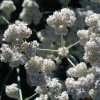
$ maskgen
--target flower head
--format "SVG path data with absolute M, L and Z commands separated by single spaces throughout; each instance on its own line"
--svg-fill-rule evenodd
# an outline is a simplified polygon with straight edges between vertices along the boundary
M 15 98 L 13 99 L 18 99 L 18 88 L 16 83 L 12 83 L 14 84 L 8 85 L 6 86 L 6 90 L 5 91 L 8 97 Z

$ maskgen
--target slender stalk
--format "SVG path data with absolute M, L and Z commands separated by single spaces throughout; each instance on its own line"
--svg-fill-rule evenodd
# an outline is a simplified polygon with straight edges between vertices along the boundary
M 38 94 L 36 93 L 26 98 L 25 100 L 29 100 L 36 96 Z
M 18 75 L 17 76 L 18 87 L 19 97 L 18 95 L 19 99 L 17 100 L 23 100 L 22 94 L 20 81 L 20 77 L 19 72 L 20 74 L 20 70 L 17 66 L 16 70 Z
M 42 51 L 53 52 L 58 52 L 58 50 L 46 49 L 37 48 L 37 50 Z
M 35 48 L 35 56 L 37 53 L 37 48 Z
M 73 67 L 77 66 L 72 62 L 70 58 L 67 58 L 67 59 Z
M 10 24 L 10 22 L 3 16 L 0 17 L 8 24 Z
M 75 42 L 75 43 L 68 46 L 67 48 L 69 49 L 80 43 L 80 41 L 79 41 Z
M 68 7 L 68 2 L 69 4 L 70 0 L 64 0 L 65 2 L 64 6 L 67 7 Z
M 61 47 L 64 47 L 65 46 L 63 34 L 61 34 Z
M 55 53 L 59 52 L 58 51 L 58 50 L 46 49 L 36 48 L 35 52 L 35 54 L 37 50 L 40 51 L 45 51 Z M 69 49 L 78 44 L 79 43 L 81 42 L 79 41 L 78 41 L 73 44 L 67 47 Z M 62 46 L 66 45 L 64 43 L 63 34 L 61 37 L 61 46 Z

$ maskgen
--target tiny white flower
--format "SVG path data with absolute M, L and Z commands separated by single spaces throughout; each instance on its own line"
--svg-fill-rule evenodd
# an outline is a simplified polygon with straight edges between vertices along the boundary
M 72 77 L 78 77 L 77 74 L 77 70 L 74 68 L 70 68 L 67 70 L 67 74 Z
M 41 70 L 41 67 L 43 62 L 43 58 L 38 56 L 34 56 L 33 58 L 32 56 L 28 62 L 26 62 L 25 67 L 27 70 L 31 70 L 30 69 L 34 71 L 37 70 Z
M 36 100 L 48 100 L 48 95 L 46 94 L 41 94 L 40 96 L 35 99 Z
M 58 55 L 63 56 L 61 57 L 66 57 L 68 55 L 69 51 L 67 47 L 61 47 L 59 48 L 58 49 Z
M 87 73 L 87 67 L 85 63 L 83 62 L 82 62 L 78 64 L 74 67 L 70 68 L 67 70 L 67 74 L 72 77 L 81 77 L 86 75 Z
M 36 26 L 40 21 L 42 17 L 42 14 L 39 10 L 39 5 L 35 2 L 37 1 L 31 0 L 24 0 L 23 5 L 22 3 L 23 8 L 21 13 L 20 14 L 19 18 L 23 20 L 25 22 L 29 24 L 33 22 Z
M 5 91 L 8 97 L 16 99 L 18 99 L 18 88 L 16 83 L 14 83 L 10 85 L 7 85 Z
M 99 19 L 100 21 L 100 15 L 95 13 L 92 14 L 88 16 L 87 15 L 85 21 L 88 26 L 96 26 L 96 25 L 98 21 Z
M 3 43 L 0 49 L 2 53 L 0 55 L 0 60 L 3 62 L 10 62 L 11 58 L 13 54 L 13 52 L 11 48 L 8 46 L 10 45 L 4 44 Z
M 86 76 L 87 80 L 90 85 L 94 83 L 95 81 L 95 75 L 92 73 L 91 73 Z
M 89 87 L 88 86 L 89 84 L 86 77 L 81 77 L 77 80 L 82 84 L 79 85 L 83 88 Z
M 41 87 L 39 86 L 37 86 L 35 90 L 36 93 L 41 94 L 43 93 L 43 91 Z
M 48 92 L 50 93 L 51 97 L 52 95 L 57 96 L 62 90 L 62 85 L 57 78 L 52 78 L 51 80 L 50 78 L 47 82 L 47 85 L 46 85 L 48 88 Z
M 77 80 L 82 84 L 80 84 L 82 88 L 90 88 L 92 85 L 93 87 L 93 85 L 95 81 L 95 75 L 91 73 L 89 75 L 88 73 L 86 77 L 81 77 Z
M 92 67 L 93 68 L 89 68 L 87 72 L 89 75 L 91 73 L 96 74 L 96 68 Z
M 100 54 L 100 37 L 95 37 L 94 39 L 92 38 L 87 42 L 84 48 L 85 48 L 85 50 L 84 57 L 83 57 L 86 61 L 92 63 L 90 64 L 99 63 L 100 62 L 100 58 L 99 60 Z
M 37 32 L 37 35 L 40 40 L 40 41 L 44 41 L 45 39 L 45 38 L 42 34 L 42 32 Z
M 10 17 L 11 13 L 15 11 L 16 9 L 16 8 L 12 0 L 3 0 L 1 4 L 0 5 L 0 10 L 1 10 L 8 16 L 6 17 Z
M 44 59 L 42 65 L 42 71 L 44 72 L 48 72 L 46 73 L 54 71 L 56 67 L 55 62 L 50 59 Z
M 67 92 L 65 91 L 63 92 L 62 92 L 60 96 L 56 97 L 59 99 L 57 100 L 69 100 L 69 97 Z
M 66 87 L 68 90 L 69 92 L 72 88 L 73 90 L 73 85 L 75 82 L 74 78 L 67 78 L 65 82 Z
M 80 30 L 77 32 L 77 36 L 78 36 L 80 40 L 80 44 L 84 46 L 86 43 L 90 38 L 90 34 L 89 30 Z
M 96 80 L 95 85 L 95 89 L 98 89 L 100 92 L 100 80 Z
M 33 43 L 32 44 L 33 48 L 35 48 L 39 46 L 39 43 L 35 40 L 31 42 Z
M 89 95 L 94 99 L 96 95 L 96 91 L 94 89 L 90 89 L 89 91 Z
M 18 52 L 14 52 L 10 61 L 9 64 L 11 67 L 17 67 L 21 65 L 24 65 L 25 64 L 27 60 L 25 56 Z

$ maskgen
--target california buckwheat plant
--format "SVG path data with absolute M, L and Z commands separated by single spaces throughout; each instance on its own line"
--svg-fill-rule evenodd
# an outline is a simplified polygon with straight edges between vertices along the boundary
M 0 62 L 0 100 L 100 100 L 100 9 L 100 1 L 98 0 L 58 0 L 51 1 L 53 0 L 1 0 L 0 3 Z

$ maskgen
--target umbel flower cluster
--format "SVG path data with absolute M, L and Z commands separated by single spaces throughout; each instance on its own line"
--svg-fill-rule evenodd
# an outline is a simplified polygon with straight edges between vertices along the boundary
M 46 20 L 47 24 L 46 28 L 39 31 L 34 34 L 29 26 L 29 24 L 33 23 L 36 25 L 39 23 L 42 17 L 42 13 L 40 12 L 39 7 L 35 0 L 24 0 L 23 4 L 22 5 L 23 9 L 19 15 L 19 19 L 17 20 L 13 23 L 9 23 L 9 27 L 5 30 L 3 35 L 2 42 L 0 50 L 0 61 L 6 63 L 10 64 L 9 65 L 12 69 L 16 69 L 18 75 L 17 78 L 18 83 L 13 83 L 5 87 L 5 92 L 8 97 L 13 98 L 19 100 L 23 100 L 22 92 L 20 82 L 21 81 L 20 74 L 20 67 L 24 67 L 26 71 L 27 75 L 27 80 L 28 84 L 32 86 L 36 86 L 35 91 L 35 92 L 32 96 L 25 98 L 25 100 L 29 100 L 36 96 L 37 97 L 33 100 L 70 100 L 70 96 L 71 97 L 75 100 L 81 100 L 79 99 L 85 100 L 86 98 L 90 98 L 93 100 L 100 100 L 100 33 L 100 14 L 96 13 L 91 10 L 80 12 L 83 13 L 85 12 L 84 17 L 84 21 L 86 28 L 82 27 L 82 28 L 77 30 L 76 33 L 74 33 L 76 37 L 73 37 L 73 36 L 70 29 L 75 27 L 77 23 L 77 16 L 76 11 L 73 10 L 67 7 L 53 12 L 53 14 L 49 16 Z M 4 0 L 0 5 L 0 9 L 4 12 L 7 17 L 10 17 L 10 15 L 16 8 L 14 4 L 13 5 L 13 1 L 9 0 L 8 1 Z M 82 59 L 81 57 L 82 61 L 76 63 L 69 57 L 73 57 L 71 53 L 71 49 L 75 46 L 80 44 L 81 49 L 83 49 L 84 53 Z M 66 79 L 62 80 L 57 77 L 56 77 L 55 73 L 59 68 L 60 64 L 65 57 L 70 64 L 67 69 L 65 65 L 66 70 L 65 71 L 66 75 Z M 71 35 L 71 38 L 75 38 L 76 42 L 72 41 L 69 45 L 67 40 Z M 30 38 L 34 35 L 36 35 L 40 41 L 35 40 L 30 40 Z M 90 68 L 87 63 L 88 63 L 92 66 Z M 7 13 L 7 8 L 9 8 L 9 10 Z M 90 1 L 93 2 L 92 0 Z M 79 52 L 81 51 L 76 51 Z
M 76 19 L 75 14 L 71 9 L 64 8 L 62 9 L 60 10 L 62 11 L 56 11 L 52 14 L 54 15 L 49 16 L 48 20 L 47 18 L 47 23 L 56 30 L 56 33 L 59 34 L 59 33 L 62 34 L 60 33 L 67 34 L 68 28 L 69 27 L 70 27 L 74 24 Z
M 10 17 L 11 13 L 15 11 L 16 9 L 16 8 L 12 0 L 4 0 L 0 5 L 0 11 L 1 9 L 8 19 Z

